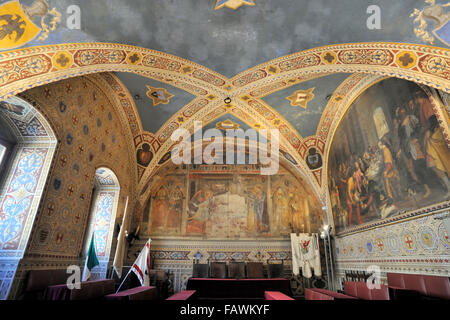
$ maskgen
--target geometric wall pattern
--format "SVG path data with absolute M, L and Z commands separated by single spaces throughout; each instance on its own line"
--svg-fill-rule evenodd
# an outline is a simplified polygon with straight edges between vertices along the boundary
M 290 241 L 281 240 L 279 241 L 231 241 L 227 240 L 223 241 L 207 240 L 188 240 L 164 239 L 153 237 L 151 245 L 151 258 L 154 264 L 154 269 L 163 270 L 174 275 L 174 290 L 177 292 L 186 288 L 188 278 L 192 276 L 192 265 L 194 259 L 199 259 L 199 263 L 208 263 L 208 259 L 211 261 L 251 261 L 268 263 L 280 263 L 284 259 L 285 269 L 285 273 L 289 275 L 291 267 L 291 245 Z M 132 264 L 143 247 L 144 247 L 146 239 L 135 242 L 129 252 L 125 262 L 128 266 Z
M 386 272 L 427 274 L 443 276 L 450 276 L 450 241 L 442 219 L 450 215 L 449 209 L 443 209 L 430 214 L 425 214 L 414 219 L 341 237 L 337 237 L 335 243 L 336 249 L 337 271 L 340 276 L 344 276 L 344 271 L 365 271 L 371 265 L 379 266 L 384 277 Z
M 20 290 L 26 275 L 25 270 L 38 269 L 63 269 L 72 264 L 83 265 L 79 258 L 83 248 L 96 171 L 100 167 L 106 167 L 113 170 L 121 184 L 121 194 L 117 193 L 116 207 L 118 212 L 123 212 L 126 197 L 134 195 L 136 165 L 134 158 L 134 147 L 128 122 L 123 120 L 122 109 L 108 84 L 98 75 L 69 79 L 36 88 L 21 94 L 21 98 L 29 102 L 44 115 L 54 130 L 58 143 L 43 195 L 34 224 L 29 226 L 30 236 L 24 257 L 17 268 L 17 274 L 11 288 L 9 298 L 14 297 Z M 115 226 L 114 216 L 109 223 L 110 229 Z M 112 233 L 107 235 L 112 237 Z
M 89 77 L 80 77 L 37 88 L 24 93 L 25 98 L 36 101 L 40 106 L 44 106 L 50 117 L 57 125 L 57 133 L 60 144 L 57 151 L 56 160 L 48 184 L 47 194 L 43 201 L 40 214 L 34 230 L 29 252 L 35 254 L 47 254 L 52 253 L 56 255 L 78 256 L 81 251 L 84 241 L 90 204 L 94 186 L 96 172 L 99 167 L 106 166 L 115 172 L 122 186 L 125 195 L 129 194 L 132 187 L 133 167 L 128 152 L 123 152 L 131 143 L 125 139 L 124 129 L 119 114 L 105 92 Z

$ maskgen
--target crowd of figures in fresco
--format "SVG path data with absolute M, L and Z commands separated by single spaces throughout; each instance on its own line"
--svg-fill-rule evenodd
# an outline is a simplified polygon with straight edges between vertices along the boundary
M 390 79 L 388 83 L 376 85 L 369 90 L 351 106 L 336 133 L 334 141 L 341 140 L 333 144 L 330 155 L 329 172 L 329 190 L 336 226 L 341 229 L 354 225 L 385 218 L 405 211 L 419 208 L 448 199 L 450 190 L 449 174 L 450 170 L 450 153 L 428 96 L 421 88 L 401 80 Z M 388 97 L 381 101 L 376 97 L 386 93 Z
M 168 174 L 155 186 L 145 210 L 144 218 L 145 230 L 147 234 L 158 236 L 199 236 L 211 239 L 221 238 L 234 239 L 240 238 L 281 237 L 287 238 L 292 231 L 301 232 L 315 230 L 323 223 L 322 211 L 318 210 L 319 206 L 314 198 L 298 180 L 285 172 L 279 175 L 270 177 L 260 175 L 257 171 L 251 173 L 245 170 L 237 170 L 231 166 L 226 166 L 219 175 L 217 171 L 211 174 L 207 171 L 199 171 L 185 175 L 181 174 Z

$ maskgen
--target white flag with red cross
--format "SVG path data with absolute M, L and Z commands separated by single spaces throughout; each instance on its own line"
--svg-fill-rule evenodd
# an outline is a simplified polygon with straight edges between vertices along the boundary
M 145 246 L 134 263 L 131 270 L 135 273 L 139 280 L 142 286 L 149 286 L 149 282 L 150 262 L 150 247 L 151 239 L 149 239 L 146 244 Z

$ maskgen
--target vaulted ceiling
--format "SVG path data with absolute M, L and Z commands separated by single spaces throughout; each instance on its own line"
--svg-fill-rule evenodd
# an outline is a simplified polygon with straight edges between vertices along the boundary
M 304 155 L 308 148 L 313 146 L 324 152 L 326 143 L 332 135 L 331 129 L 342 115 L 341 104 L 349 104 L 357 93 L 384 76 L 397 76 L 426 84 L 429 78 L 416 79 L 408 71 L 414 68 L 423 53 L 414 54 L 415 47 L 404 47 L 400 44 L 419 44 L 422 50 L 428 50 L 425 44 L 448 50 L 449 8 L 440 6 L 445 1 L 404 0 L 400 1 L 382 0 L 342 0 L 338 1 L 316 0 L 109 0 L 84 1 L 60 0 L 20 0 L 20 4 L 28 6 L 45 1 L 60 14 L 60 19 L 44 40 L 37 37 L 20 48 L 67 43 L 93 43 L 93 48 L 87 53 L 79 49 L 90 45 L 76 45 L 72 48 L 46 47 L 46 51 L 56 68 L 51 71 L 79 66 L 89 68 L 86 72 L 116 71 L 116 75 L 128 90 L 137 111 L 141 134 L 134 142 L 138 150 L 144 141 L 157 141 L 157 147 L 152 146 L 156 164 L 139 168 L 140 186 L 144 186 L 163 155 L 170 149 L 170 145 L 160 139 L 177 126 L 190 126 L 190 115 L 201 110 L 196 120 L 204 120 L 205 128 L 215 128 L 222 122 L 228 121 L 244 129 L 276 127 L 282 132 L 282 146 L 288 157 L 304 168 Z M 81 15 L 81 30 L 70 30 L 66 21 L 72 17 L 69 8 L 75 4 L 79 6 Z M 380 14 L 380 29 L 369 28 L 371 18 L 378 9 Z M 1 92 L 0 96 L 21 91 L 26 87 L 17 85 Z M 105 52 L 99 43 L 125 44 L 138 47 L 106 47 Z M 321 187 L 322 172 L 309 176 Z M 447 77 L 443 72 L 427 70 L 443 79 Z M 401 75 L 390 71 L 393 67 L 405 70 Z M 342 43 L 353 43 L 349 46 L 323 47 Z M 433 62 L 433 69 L 439 69 L 443 61 Z M 438 82 L 439 88 L 450 91 L 444 82 Z M 366 64 L 375 65 L 374 69 L 357 67 Z M 227 106 L 223 102 L 226 97 L 231 97 L 231 104 Z M 331 73 L 325 65 L 337 65 Z M 369 42 L 385 42 L 379 45 L 361 44 Z M 390 42 L 400 43 L 394 48 L 389 47 Z M 70 55 L 69 61 L 64 62 L 65 54 Z M 415 20 L 420 13 L 427 13 L 420 16 L 423 20 Z M 438 49 L 434 54 L 445 55 Z M 110 63 L 115 67 L 105 68 Z M 54 77 L 45 81 L 56 81 Z
M 234 10 L 225 6 L 215 11 L 217 0 L 98 0 L 94 1 L 48 0 L 49 4 L 63 14 L 63 19 L 68 17 L 65 13 L 70 5 L 77 4 L 81 7 L 82 22 L 80 31 L 70 30 L 61 23 L 56 32 L 50 34 L 46 43 L 77 42 L 89 41 L 119 43 L 139 46 L 173 54 L 203 65 L 229 78 L 254 66 L 279 57 L 308 49 L 331 44 L 381 41 L 411 43 L 425 43 L 415 35 L 413 19 L 410 14 L 427 6 L 424 0 L 404 0 L 400 1 L 382 0 L 342 0 L 338 1 L 320 0 L 253 0 L 254 6 L 243 5 Z M 371 30 L 367 27 L 368 7 L 375 4 L 381 9 L 381 30 Z M 42 41 L 36 41 L 30 45 L 42 45 Z M 25 1 L 21 3 L 33 3 L 31 0 Z M 436 46 L 443 43 L 436 40 Z

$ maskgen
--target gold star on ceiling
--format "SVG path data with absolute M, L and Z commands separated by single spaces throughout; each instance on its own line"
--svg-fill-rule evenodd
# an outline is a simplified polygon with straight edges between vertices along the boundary
M 216 4 L 215 9 L 216 10 L 222 9 L 223 7 L 227 7 L 232 9 L 235 10 L 243 5 L 250 6 L 254 6 L 255 4 L 253 0 L 217 0 Z
M 229 119 L 226 120 L 222 122 L 217 123 L 216 126 L 217 129 L 226 130 L 236 130 L 240 128 L 239 124 L 235 123 Z
M 153 104 L 155 107 L 160 104 L 167 104 L 169 103 L 171 98 L 175 97 L 165 89 L 163 88 L 155 88 L 148 85 L 146 85 L 146 86 L 148 90 L 146 94 L 153 102 Z
M 297 91 L 292 95 L 285 99 L 289 100 L 292 106 L 298 106 L 303 108 L 306 109 L 309 102 L 313 100 L 315 96 L 313 92 L 316 88 L 310 88 L 312 89 L 304 90 L 299 90 Z

